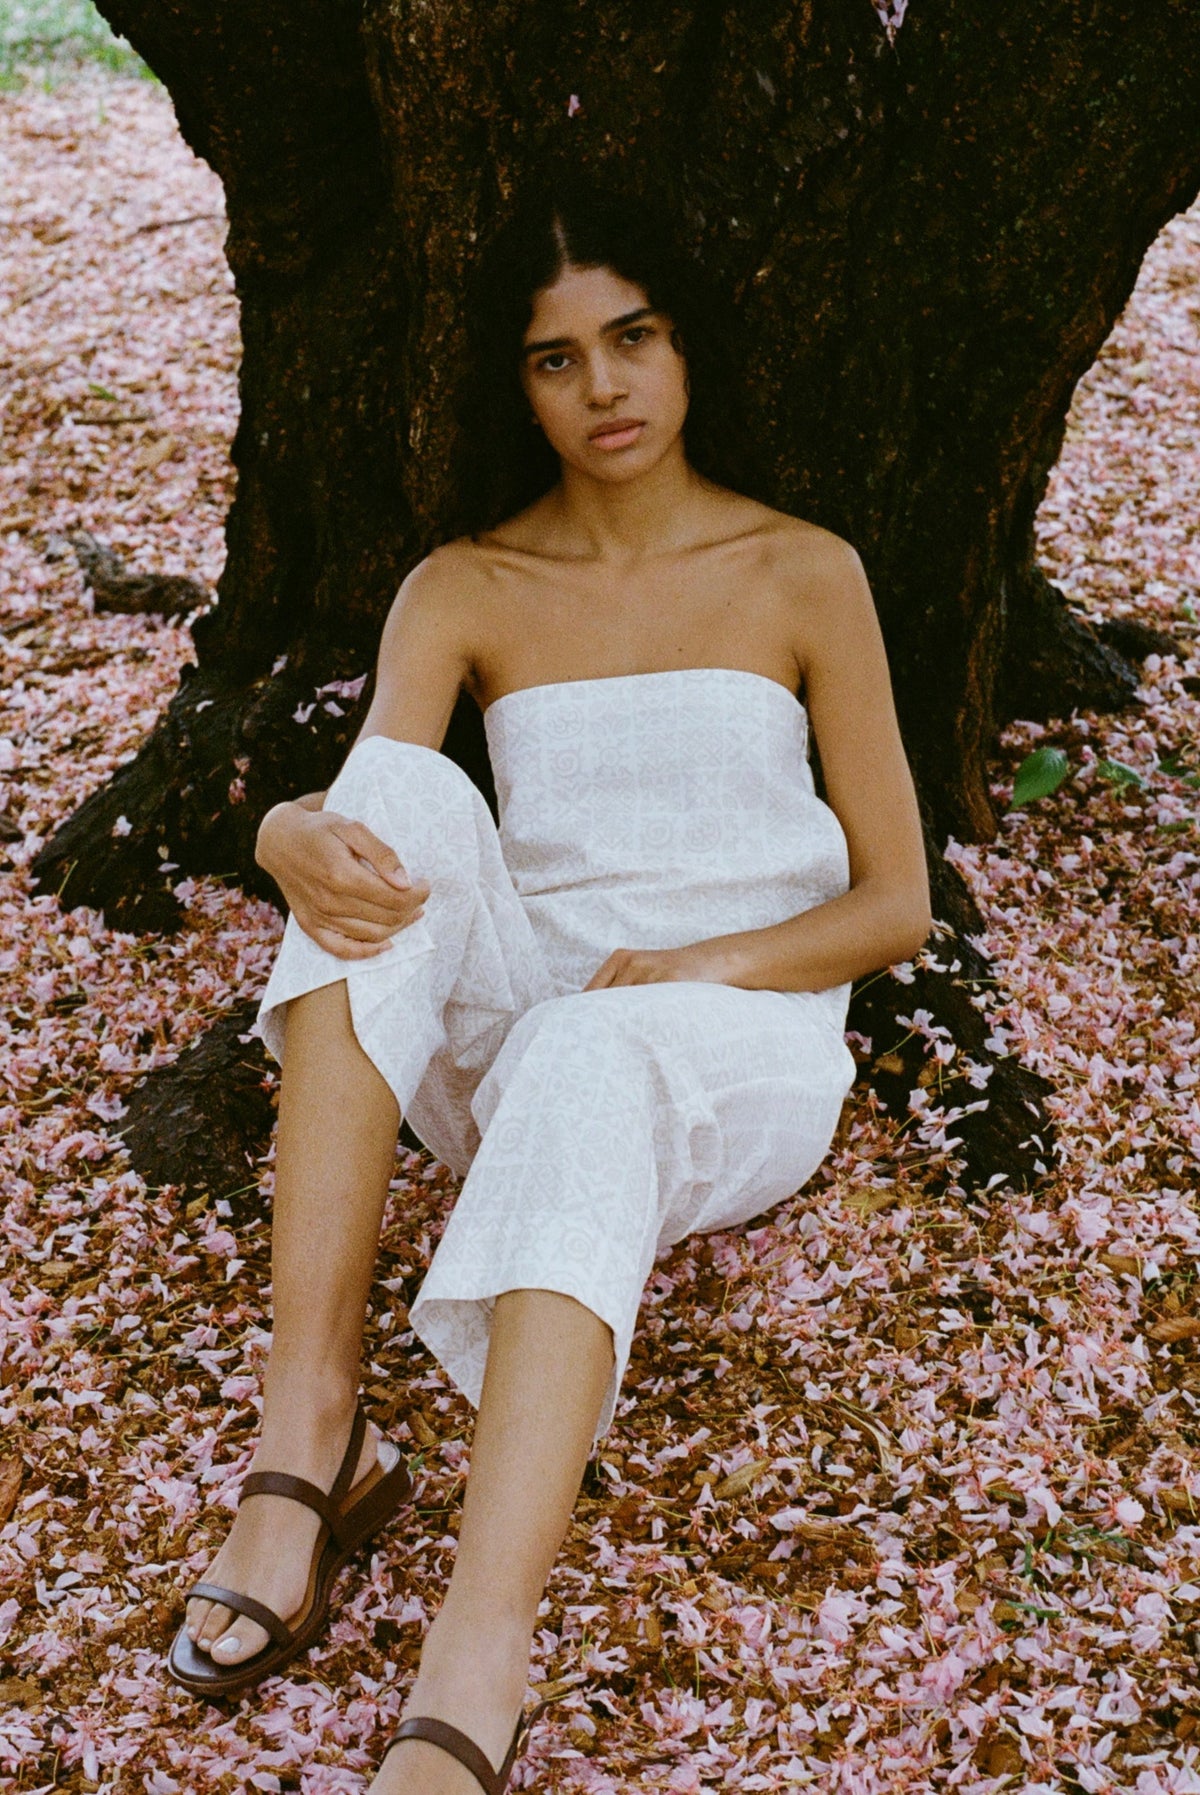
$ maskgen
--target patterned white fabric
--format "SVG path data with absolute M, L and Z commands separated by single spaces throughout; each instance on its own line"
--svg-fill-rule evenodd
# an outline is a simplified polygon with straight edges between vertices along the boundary
M 697 668 L 523 688 L 493 703 L 484 716 L 502 820 L 498 831 L 475 785 L 441 753 L 377 736 L 356 745 L 326 797 L 327 808 L 361 820 L 431 887 L 424 914 L 375 959 L 348 963 L 323 951 L 290 920 L 258 1014 L 268 1049 L 282 1059 L 284 1005 L 300 994 L 345 978 L 356 1034 L 422 1141 L 466 1180 L 411 1313 L 411 1326 L 474 1403 L 480 1396 L 494 1298 L 512 1288 L 546 1288 L 575 1297 L 612 1327 L 616 1361 L 596 1438 L 610 1426 L 642 1292 L 656 1253 L 692 1231 L 737 1226 L 799 1189 L 825 1157 L 856 1068 L 843 1038 L 849 983 L 817 993 L 778 993 L 687 981 L 584 992 L 582 987 L 614 948 L 665 948 L 772 924 L 848 890 L 848 851 L 838 818 L 814 793 L 805 709 L 779 682 L 740 670 Z

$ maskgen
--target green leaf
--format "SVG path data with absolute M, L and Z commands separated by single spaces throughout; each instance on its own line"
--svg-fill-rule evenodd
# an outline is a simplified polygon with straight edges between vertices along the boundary
M 1144 788 L 1145 780 L 1136 770 L 1116 760 L 1103 759 L 1096 763 L 1096 772 L 1099 777 L 1117 786 L 1133 785 L 1139 788 Z
M 1017 770 L 1009 810 L 1019 808 L 1031 801 L 1053 793 L 1069 775 L 1071 768 L 1066 754 L 1060 749 L 1053 747 L 1043 747 L 1035 750 L 1024 759 Z
M 94 396 L 109 401 L 116 402 L 119 397 L 105 386 L 88 381 L 88 390 Z

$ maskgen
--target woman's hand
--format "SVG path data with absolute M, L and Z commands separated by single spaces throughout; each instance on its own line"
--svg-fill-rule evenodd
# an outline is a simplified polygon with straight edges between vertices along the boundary
M 583 989 L 590 990 L 620 986 L 664 982 L 689 981 L 737 984 L 736 969 L 731 945 L 718 938 L 675 949 L 653 950 L 617 949 L 609 956 Z
M 268 813 L 260 827 L 256 853 L 258 863 L 276 881 L 299 927 L 325 950 L 349 961 L 371 957 L 383 951 L 392 936 L 419 916 L 430 886 L 411 878 L 393 850 L 360 823 L 326 810 L 311 810 L 297 803 L 282 803 Z

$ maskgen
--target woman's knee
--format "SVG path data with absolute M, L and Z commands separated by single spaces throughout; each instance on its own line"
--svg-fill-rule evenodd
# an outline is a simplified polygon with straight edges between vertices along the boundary
M 467 775 L 448 757 L 427 747 L 374 735 L 356 744 L 326 795 L 325 808 L 362 822 L 404 858 L 405 850 L 423 855 L 426 864 L 408 868 L 419 875 L 439 867 L 463 870 L 463 855 L 476 856 L 482 796 Z
M 433 808 L 465 805 L 471 808 L 480 794 L 464 771 L 444 754 L 425 746 L 375 734 L 355 743 L 326 796 L 383 794 L 391 800 L 411 794 L 417 805 Z
M 622 1007 L 606 1001 L 612 994 L 608 992 L 577 992 L 552 997 L 532 1007 L 513 1025 L 506 1048 L 511 1044 L 513 1056 L 523 1056 L 533 1049 L 553 1062 L 567 1056 L 573 1059 L 604 1055 L 616 1048 L 636 1053 L 641 1038 L 635 1019 L 624 1013 Z

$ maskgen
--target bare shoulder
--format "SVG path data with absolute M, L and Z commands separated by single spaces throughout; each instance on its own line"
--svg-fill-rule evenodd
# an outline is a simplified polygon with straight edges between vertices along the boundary
M 472 677 L 477 642 L 476 605 L 472 602 L 476 584 L 469 555 L 464 555 L 457 544 L 449 544 L 428 555 L 412 569 L 401 584 L 385 620 L 380 643 L 375 691 L 359 737 L 378 734 L 435 748 L 441 747 L 460 690 Z
M 848 590 L 860 595 L 866 584 L 861 558 L 852 544 L 834 532 L 812 522 L 763 506 L 763 519 L 760 527 L 765 549 L 774 572 L 783 587 L 798 599 L 837 598 Z
M 487 555 L 467 537 L 438 546 L 411 569 L 398 588 L 387 622 L 384 638 L 400 636 L 407 642 L 416 637 L 438 640 L 449 646 L 465 666 L 474 660 L 491 579 Z
M 441 612 L 470 602 L 486 579 L 486 559 L 469 538 L 461 538 L 439 545 L 414 566 L 402 582 L 396 596 L 396 603 L 408 610 Z

